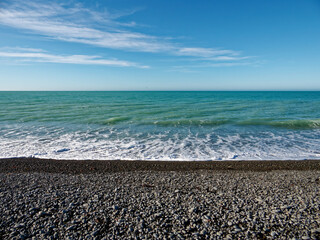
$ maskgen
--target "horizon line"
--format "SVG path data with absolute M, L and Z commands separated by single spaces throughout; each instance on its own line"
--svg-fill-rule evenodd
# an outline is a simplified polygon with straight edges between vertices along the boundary
M 0 92 L 319 92 L 320 90 L 320 89 L 316 90 L 309 90 L 281 89 L 283 90 L 275 89 L 270 89 L 264 90 L 260 89 L 248 90 L 234 90 L 227 89 L 223 90 L 0 90 Z

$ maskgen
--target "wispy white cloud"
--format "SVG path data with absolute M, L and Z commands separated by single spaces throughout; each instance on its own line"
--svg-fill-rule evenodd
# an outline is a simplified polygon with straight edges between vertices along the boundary
M 105 13 L 104 14 L 85 9 L 80 6 L 66 7 L 53 3 L 49 4 L 27 1 L 13 1 L 13 4 L 4 4 L 0 11 L 0 23 L 12 27 L 27 30 L 55 39 L 71 42 L 75 42 L 88 44 L 107 48 L 122 49 L 147 52 L 157 52 L 170 49 L 170 47 L 163 43 L 158 42 L 156 37 L 151 36 L 140 33 L 125 30 L 119 27 L 122 25 L 129 26 L 133 23 L 121 23 L 114 20 L 115 16 Z M 98 28 L 93 26 L 99 24 L 103 23 L 104 31 Z
M 99 11 L 95 11 L 85 8 L 79 4 L 59 4 L 53 1 L 44 3 L 39 1 L 5 0 L 0 6 L 0 24 L 14 28 L 21 29 L 29 33 L 39 34 L 40 36 L 61 41 L 86 44 L 106 48 L 140 52 L 161 53 L 165 53 L 170 56 L 180 57 L 210 62 L 226 61 L 231 62 L 239 62 L 250 57 L 243 56 L 241 52 L 232 50 L 211 48 L 191 47 L 181 47 L 181 43 L 173 42 L 170 37 L 162 38 L 135 31 L 136 22 L 123 22 L 118 19 L 125 15 L 133 14 L 136 10 L 113 13 L 108 12 L 107 10 Z M 85 60 L 89 62 L 90 58 Z M 99 58 L 94 61 L 98 62 Z
M 241 56 L 243 57 L 239 56 L 240 57 L 234 56 L 214 56 L 216 57 L 211 57 L 207 58 L 207 60 L 216 61 L 239 61 L 247 59 L 250 59 L 254 57 L 250 56 Z
M 215 56 L 227 55 L 228 56 L 235 56 L 240 55 L 240 53 L 236 51 L 228 50 L 223 50 L 207 48 L 188 48 L 184 47 L 186 48 L 180 48 L 176 53 L 177 55 L 186 56 L 204 57 L 207 58 Z
M 241 52 L 237 51 L 230 50 L 226 50 L 207 48 L 180 48 L 176 53 L 177 55 L 182 56 L 196 57 L 191 60 L 197 60 L 204 61 L 202 60 L 211 61 L 229 61 L 227 62 L 246 60 L 244 59 L 254 58 L 251 56 L 241 56 Z
M 256 65 L 259 63 L 245 62 L 223 62 L 219 63 L 212 63 L 205 66 L 203 67 L 228 67 L 239 66 L 243 66 Z
M 208 68 L 225 67 L 229 67 L 248 66 L 255 66 L 255 67 L 259 66 L 264 62 L 258 61 L 253 61 L 251 62 L 247 61 L 244 61 L 240 62 L 218 62 L 214 63 L 210 62 L 206 62 L 198 64 L 192 65 L 180 65 L 172 66 L 171 69 L 166 70 L 172 72 L 192 73 L 199 73 L 199 69 Z
M 33 49 L 24 49 L 24 52 L 20 51 L 0 51 L 0 58 L 7 58 L 16 59 L 20 61 L 27 62 L 39 62 L 56 63 L 75 64 L 96 65 L 113 66 L 124 67 L 128 67 L 149 68 L 146 66 L 140 65 L 136 63 L 114 59 L 104 59 L 99 56 L 81 55 L 58 55 L 50 54 L 40 50 L 36 51 Z
M 20 51 L 21 52 L 46 52 L 45 50 L 37 48 L 32 48 L 16 47 L 0 47 L 0 51 L 16 52 Z

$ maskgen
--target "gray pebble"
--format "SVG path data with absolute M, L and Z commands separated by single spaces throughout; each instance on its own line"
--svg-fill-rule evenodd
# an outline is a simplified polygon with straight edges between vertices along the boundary
M 0 209 L 0 238 L 7 239 L 62 239 L 172 239 L 208 239 L 217 237 L 219 239 L 254 239 L 263 238 L 288 239 L 294 236 L 298 239 L 317 239 L 319 235 L 320 216 L 318 210 L 320 208 L 318 187 L 319 182 L 309 180 L 319 178 L 319 173 L 315 171 L 233 172 L 192 171 L 188 172 L 131 172 L 78 175 L 42 173 L 22 173 L 10 174 L 0 173 L 1 204 Z M 142 182 L 153 183 L 142 186 Z

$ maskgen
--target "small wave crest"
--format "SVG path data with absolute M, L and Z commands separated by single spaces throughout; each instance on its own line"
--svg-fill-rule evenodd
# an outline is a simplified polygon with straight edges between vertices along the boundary
M 167 127 L 190 126 L 222 126 L 228 124 L 232 124 L 236 126 L 266 126 L 280 128 L 297 130 L 310 129 L 320 129 L 320 119 L 306 120 L 303 119 L 299 120 L 286 120 L 282 121 L 266 120 L 256 120 L 256 119 L 244 121 L 228 120 L 209 120 L 184 119 L 180 120 L 165 120 L 155 121 L 151 124 L 155 125 Z
M 229 121 L 225 120 L 194 120 L 183 119 L 179 120 L 171 120 L 157 121 L 153 122 L 154 125 L 165 126 L 218 126 L 223 125 L 229 123 Z
M 118 123 L 125 122 L 131 119 L 128 117 L 113 117 L 111 118 L 110 118 L 102 120 L 97 121 L 97 123 L 101 124 L 102 125 L 113 125 Z
M 275 121 L 255 120 L 244 121 L 239 123 L 239 125 L 248 125 L 246 126 L 253 125 L 259 125 L 276 127 L 280 128 L 293 129 L 320 129 L 320 119 L 306 120 L 302 119 L 300 120 L 295 120 Z

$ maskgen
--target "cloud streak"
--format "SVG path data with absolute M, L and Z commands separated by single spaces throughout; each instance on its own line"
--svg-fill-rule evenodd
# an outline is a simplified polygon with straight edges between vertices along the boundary
M 176 53 L 177 55 L 186 56 L 202 57 L 209 58 L 215 56 L 227 55 L 228 56 L 235 56 L 240 55 L 240 53 L 235 51 L 229 50 L 222 50 L 207 48 L 190 48 L 184 47 L 186 48 L 182 48 L 178 49 L 177 53 Z
M 84 8 L 80 5 L 65 5 L 52 2 L 44 4 L 38 1 L 29 1 L 13 0 L 0 3 L 0 24 L 14 28 L 23 30 L 28 33 L 38 34 L 43 37 L 67 42 L 87 44 L 104 48 L 135 52 L 164 53 L 170 56 L 180 57 L 210 62 L 239 62 L 250 57 L 242 56 L 239 51 L 210 48 L 192 47 L 181 47 L 180 43 L 169 42 L 168 38 L 162 38 L 134 31 L 131 28 L 137 24 L 134 22 L 120 22 L 119 17 L 131 14 L 135 11 L 113 14 L 106 11 L 99 12 Z M 85 62 L 106 63 L 110 60 L 104 60 L 96 58 L 88 58 L 83 56 L 78 58 Z M 43 56 L 43 59 L 49 60 L 50 58 Z M 64 58 L 66 62 L 68 58 Z
M 123 61 L 114 59 L 104 59 L 99 56 L 81 55 L 59 55 L 49 54 L 43 51 L 35 51 L 32 49 L 24 49 L 24 52 L 20 52 L 0 51 L 0 57 L 5 58 L 17 59 L 17 60 L 25 62 L 38 62 L 55 63 L 74 64 L 97 65 L 110 66 L 127 67 L 150 68 L 147 66 L 139 65 L 135 63 L 127 61 Z
M 82 43 L 106 48 L 119 49 L 144 52 L 157 52 L 169 50 L 170 46 L 167 46 L 163 43 L 158 42 L 156 37 L 151 36 L 140 33 L 123 30 L 119 26 L 129 24 L 122 24 L 113 20 L 113 16 L 106 13 L 104 17 L 99 13 L 90 11 L 79 6 L 69 7 L 68 8 L 54 3 L 50 5 L 26 1 L 14 1 L 14 4 L 5 5 L 0 10 L 0 22 L 1 24 L 15 28 L 27 30 L 55 39 L 63 41 Z M 102 22 L 106 30 L 100 30 L 89 25 L 95 25 Z

